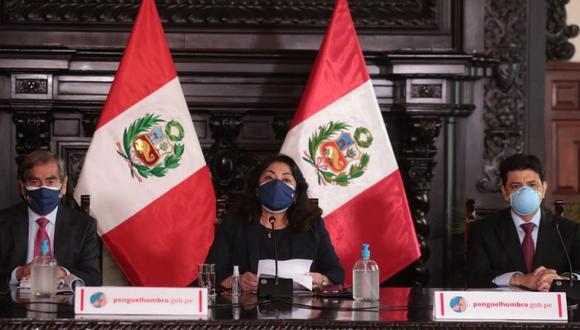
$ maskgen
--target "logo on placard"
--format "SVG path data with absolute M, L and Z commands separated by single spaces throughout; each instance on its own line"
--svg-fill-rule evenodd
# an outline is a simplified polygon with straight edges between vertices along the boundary
M 454 296 L 450 301 L 450 306 L 452 310 L 458 313 L 464 313 L 467 308 L 467 302 L 464 297 L 458 296 Z
M 364 175 L 370 160 L 369 154 L 363 151 L 371 146 L 373 139 L 372 135 L 368 129 L 364 127 L 359 127 L 353 130 L 351 126 L 344 122 L 337 122 L 331 121 L 325 125 L 320 126 L 316 132 L 309 138 L 308 146 L 308 150 L 304 152 L 303 160 L 307 162 L 314 167 L 318 178 L 318 185 L 324 185 L 329 183 L 341 186 L 348 186 L 352 180 L 356 179 Z
M 167 172 L 178 167 L 184 151 L 184 145 L 180 142 L 184 137 L 184 130 L 182 125 L 178 121 L 172 120 L 167 122 L 158 115 L 152 114 L 147 114 L 129 125 L 123 132 L 123 143 L 117 142 L 117 152 L 127 163 L 130 169 L 131 176 L 140 182 L 150 176 L 161 177 L 165 176 Z
M 96 308 L 100 308 L 104 307 L 107 303 L 106 295 L 102 292 L 97 292 L 93 294 L 92 294 L 90 298 L 90 303 Z

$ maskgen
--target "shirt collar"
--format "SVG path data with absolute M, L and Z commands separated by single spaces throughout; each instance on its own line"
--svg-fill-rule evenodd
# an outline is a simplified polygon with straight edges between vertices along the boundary
M 58 205 L 55 209 L 45 216 L 42 216 L 37 214 L 28 207 L 28 215 L 29 221 L 33 222 L 37 222 L 35 221 L 40 218 L 44 218 L 48 220 L 53 226 L 56 222 L 56 218 L 58 210 Z
M 529 223 L 534 223 L 536 227 L 534 228 L 539 228 L 541 217 L 541 212 L 542 214 L 541 208 L 539 208 L 530 221 L 527 222 L 522 219 L 519 215 L 512 210 L 511 213 L 512 218 L 516 227 L 516 228 L 520 228 L 521 223 L 522 224 Z

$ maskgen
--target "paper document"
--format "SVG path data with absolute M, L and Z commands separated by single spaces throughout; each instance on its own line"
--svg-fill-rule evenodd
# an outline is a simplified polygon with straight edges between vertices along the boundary
M 311 291 L 312 289 L 312 277 L 305 274 L 309 272 L 313 260 L 305 259 L 289 259 L 291 260 L 278 261 L 278 276 L 281 278 L 291 278 L 294 282 Z M 261 275 L 268 275 L 275 276 L 275 260 L 271 259 L 261 259 L 258 264 L 258 277 Z

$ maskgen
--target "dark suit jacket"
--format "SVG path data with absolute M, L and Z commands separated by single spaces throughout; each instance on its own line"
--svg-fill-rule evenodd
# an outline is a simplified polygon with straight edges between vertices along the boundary
M 240 274 L 247 272 L 257 273 L 258 264 L 260 253 L 260 228 L 261 224 L 257 221 L 249 222 L 243 217 L 234 215 L 224 217 L 223 222 L 218 230 L 207 259 L 207 263 L 214 263 L 216 268 L 216 279 L 218 283 L 232 274 L 233 265 L 239 265 Z M 324 225 L 322 219 L 318 219 L 309 231 L 302 233 L 291 233 L 290 257 L 313 260 L 311 271 L 326 275 L 331 281 L 337 284 L 342 284 L 344 280 L 344 273 Z
M 82 212 L 60 205 L 57 213 L 54 236 L 54 255 L 58 265 L 66 268 L 73 274 L 83 279 L 88 286 L 101 285 L 101 273 L 99 264 L 100 252 L 96 230 L 96 221 Z M 17 267 L 25 264 L 28 250 L 28 232 L 29 226 L 27 206 L 22 204 L 0 211 L 0 280 L 9 282 L 12 271 Z
M 497 276 L 505 273 L 518 271 L 523 273 L 527 273 L 520 241 L 512 218 L 510 209 L 508 208 L 476 222 L 469 226 L 467 257 L 467 287 L 494 287 L 492 280 Z M 571 258 L 573 269 L 577 274 L 580 269 L 580 226 L 564 218 L 557 216 L 542 208 L 542 212 L 533 262 L 533 269 L 542 266 L 556 270 L 559 274 L 570 271 L 568 263 L 561 243 L 554 225 L 555 221 L 559 222 L 560 229 L 566 249 Z

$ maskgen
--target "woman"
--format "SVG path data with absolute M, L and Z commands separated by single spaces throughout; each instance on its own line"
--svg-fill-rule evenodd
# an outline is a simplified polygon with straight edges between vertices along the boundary
M 343 284 L 344 273 L 321 218 L 322 211 L 317 207 L 311 206 L 307 194 L 308 185 L 296 163 L 288 156 L 280 154 L 261 163 L 255 171 L 248 184 L 247 200 L 236 213 L 226 215 L 217 233 L 207 261 L 216 265 L 216 280 L 226 289 L 231 288 L 231 276 L 234 264 L 239 266 L 241 287 L 243 291 L 255 291 L 258 285 L 257 268 L 259 259 L 274 259 L 273 235 L 271 222 L 273 220 L 276 233 L 278 256 L 279 260 L 300 259 L 313 260 L 309 274 L 313 280 L 313 288 L 329 284 Z

